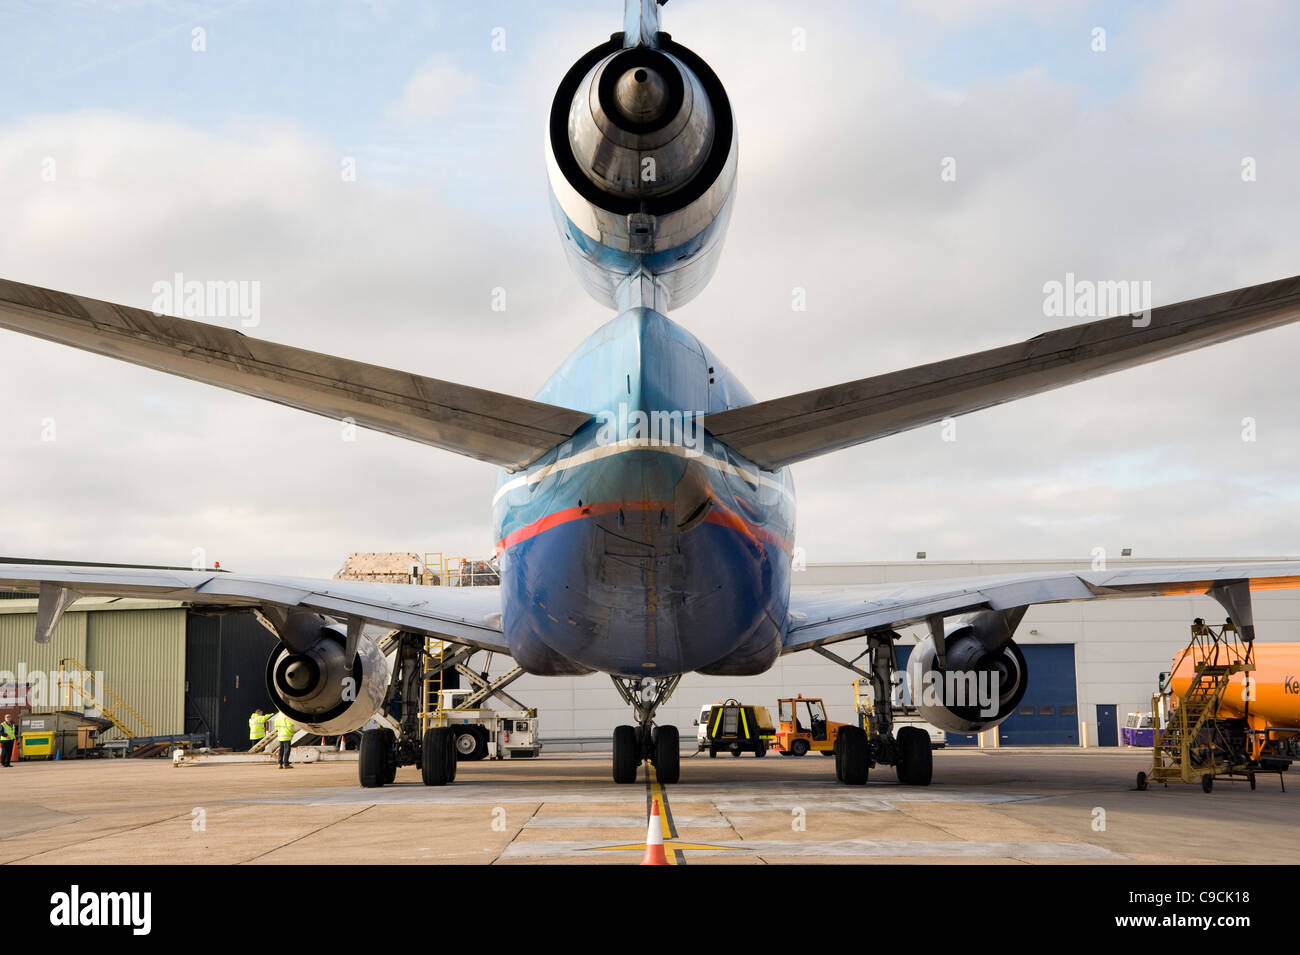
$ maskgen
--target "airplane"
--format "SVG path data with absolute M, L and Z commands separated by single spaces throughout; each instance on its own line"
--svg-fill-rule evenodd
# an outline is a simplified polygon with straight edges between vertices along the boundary
M 276 705 L 309 731 L 328 736 L 357 730 L 379 715 L 385 726 L 363 732 L 358 772 L 363 787 L 390 784 L 401 765 L 418 765 L 425 785 L 453 783 L 457 756 L 449 727 L 421 728 L 416 705 L 424 674 L 483 650 L 507 654 L 531 675 L 608 674 L 633 713 L 631 722 L 613 728 L 612 778 L 632 784 L 646 762 L 662 784 L 680 780 L 679 731 L 654 719 L 685 673 L 740 676 L 763 674 L 784 654 L 815 651 L 867 679 L 877 701 L 890 698 L 900 628 L 929 629 L 908 660 L 908 681 L 957 676 L 990 687 L 984 698 L 921 697 L 920 717 L 951 732 L 987 731 L 1014 713 L 1030 677 L 1014 633 L 1028 607 L 1039 603 L 1204 593 L 1218 601 L 1248 640 L 1254 637 L 1250 590 L 1300 586 L 1300 561 L 1038 573 L 808 590 L 790 587 L 796 495 L 788 466 L 812 457 L 1300 320 L 1300 276 L 1048 331 L 1026 341 L 775 399 L 757 401 L 710 349 L 666 314 L 702 293 L 718 265 L 739 174 L 737 126 L 725 88 L 705 60 L 662 30 L 657 0 L 625 0 L 623 29 L 578 58 L 558 85 L 546 129 L 552 211 L 568 260 L 588 293 L 616 314 L 573 352 L 531 400 L 255 339 L 230 329 L 0 279 L 0 327 L 370 428 L 500 466 L 491 505 L 500 587 L 398 585 L 130 566 L 0 564 L 0 588 L 39 594 L 35 639 L 48 642 L 62 613 L 82 594 L 171 598 L 208 613 L 254 611 L 281 642 L 267 663 L 267 684 Z M 902 784 L 926 785 L 932 772 L 929 739 L 913 726 L 893 730 L 886 706 L 868 732 L 851 726 L 837 736 L 836 777 L 861 786 L 876 765 L 893 766 Z M 460 648 L 432 662 L 422 648 L 430 636 Z M 851 661 L 828 647 L 863 637 L 868 649 Z

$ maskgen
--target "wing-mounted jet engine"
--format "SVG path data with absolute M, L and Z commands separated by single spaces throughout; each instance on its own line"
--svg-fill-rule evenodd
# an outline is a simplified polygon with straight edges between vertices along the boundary
M 316 613 L 294 613 L 271 623 L 281 642 L 267 661 L 266 684 L 275 706 L 308 731 L 325 736 L 343 734 L 360 728 L 381 708 L 390 680 L 391 664 L 373 639 L 363 633 L 356 639 L 356 649 L 351 659 L 347 658 L 348 628 Z
M 921 639 L 909 657 L 906 677 L 913 701 L 923 719 L 941 729 L 961 733 L 978 733 L 996 727 L 1012 714 L 1025 694 L 1028 674 L 1025 656 L 1012 639 L 1012 631 L 1002 613 L 983 611 L 946 627 L 944 635 L 945 652 L 941 663 L 935 641 L 931 636 Z
M 855 785 L 865 784 L 870 769 L 880 764 L 893 766 L 900 782 L 906 785 L 929 785 L 933 766 L 929 734 L 914 725 L 895 725 L 895 715 L 917 716 L 942 730 L 964 733 L 981 732 L 999 724 L 1013 713 L 1026 692 L 1028 673 L 1024 655 L 1011 638 L 1026 608 L 1004 611 L 978 611 L 945 626 L 941 615 L 929 619 L 932 634 L 918 641 L 909 658 L 906 674 L 895 673 L 897 632 L 889 630 L 868 634 L 868 647 L 857 659 L 847 660 L 823 646 L 813 647 L 819 654 L 865 678 L 871 689 L 871 703 L 862 726 L 842 726 L 835 737 L 836 776 L 840 781 Z M 869 657 L 868 670 L 856 666 L 861 657 Z M 896 682 L 900 676 L 905 680 L 906 694 Z
M 618 309 L 641 304 L 663 310 L 687 302 L 705 286 L 716 267 L 730 213 L 737 167 L 737 142 L 731 106 L 721 82 L 702 59 L 657 29 L 657 7 L 643 3 L 652 24 L 637 23 L 581 57 L 561 81 L 552 105 L 548 127 L 547 160 L 554 212 L 568 258 L 587 291 L 603 304 Z

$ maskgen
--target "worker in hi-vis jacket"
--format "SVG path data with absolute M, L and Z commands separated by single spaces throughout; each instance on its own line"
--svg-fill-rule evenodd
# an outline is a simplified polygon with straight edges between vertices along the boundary
M 275 717 L 275 729 L 277 740 L 279 744 L 279 768 L 293 768 L 290 762 L 290 753 L 292 742 L 296 729 L 294 721 L 282 712 L 278 712 Z

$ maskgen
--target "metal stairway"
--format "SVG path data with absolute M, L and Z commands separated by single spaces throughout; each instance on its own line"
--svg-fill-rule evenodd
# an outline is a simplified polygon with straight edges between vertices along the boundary
M 1151 780 L 1156 781 L 1178 781 L 1189 783 L 1229 772 L 1234 768 L 1222 758 L 1231 749 L 1217 739 L 1219 706 L 1233 674 L 1253 671 L 1253 643 L 1243 643 L 1235 626 L 1229 621 L 1217 630 L 1198 618 L 1191 626 L 1192 638 L 1171 674 L 1190 656 L 1194 663 L 1192 680 L 1186 692 L 1180 695 L 1178 707 L 1171 713 L 1167 725 L 1155 734 Z

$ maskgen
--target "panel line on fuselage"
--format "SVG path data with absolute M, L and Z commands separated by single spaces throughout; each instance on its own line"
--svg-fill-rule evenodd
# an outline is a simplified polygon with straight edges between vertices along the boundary
M 698 461 L 703 465 L 719 472 L 738 477 L 752 485 L 760 485 L 776 491 L 793 501 L 795 497 L 787 485 L 756 472 L 751 472 L 704 452 L 681 445 L 665 443 L 652 438 L 643 437 L 626 439 L 591 448 L 555 461 L 532 472 L 515 478 L 502 484 L 495 493 L 492 504 L 496 505 L 504 495 L 516 489 L 537 483 L 552 475 L 615 455 L 636 451 L 654 451 Z

